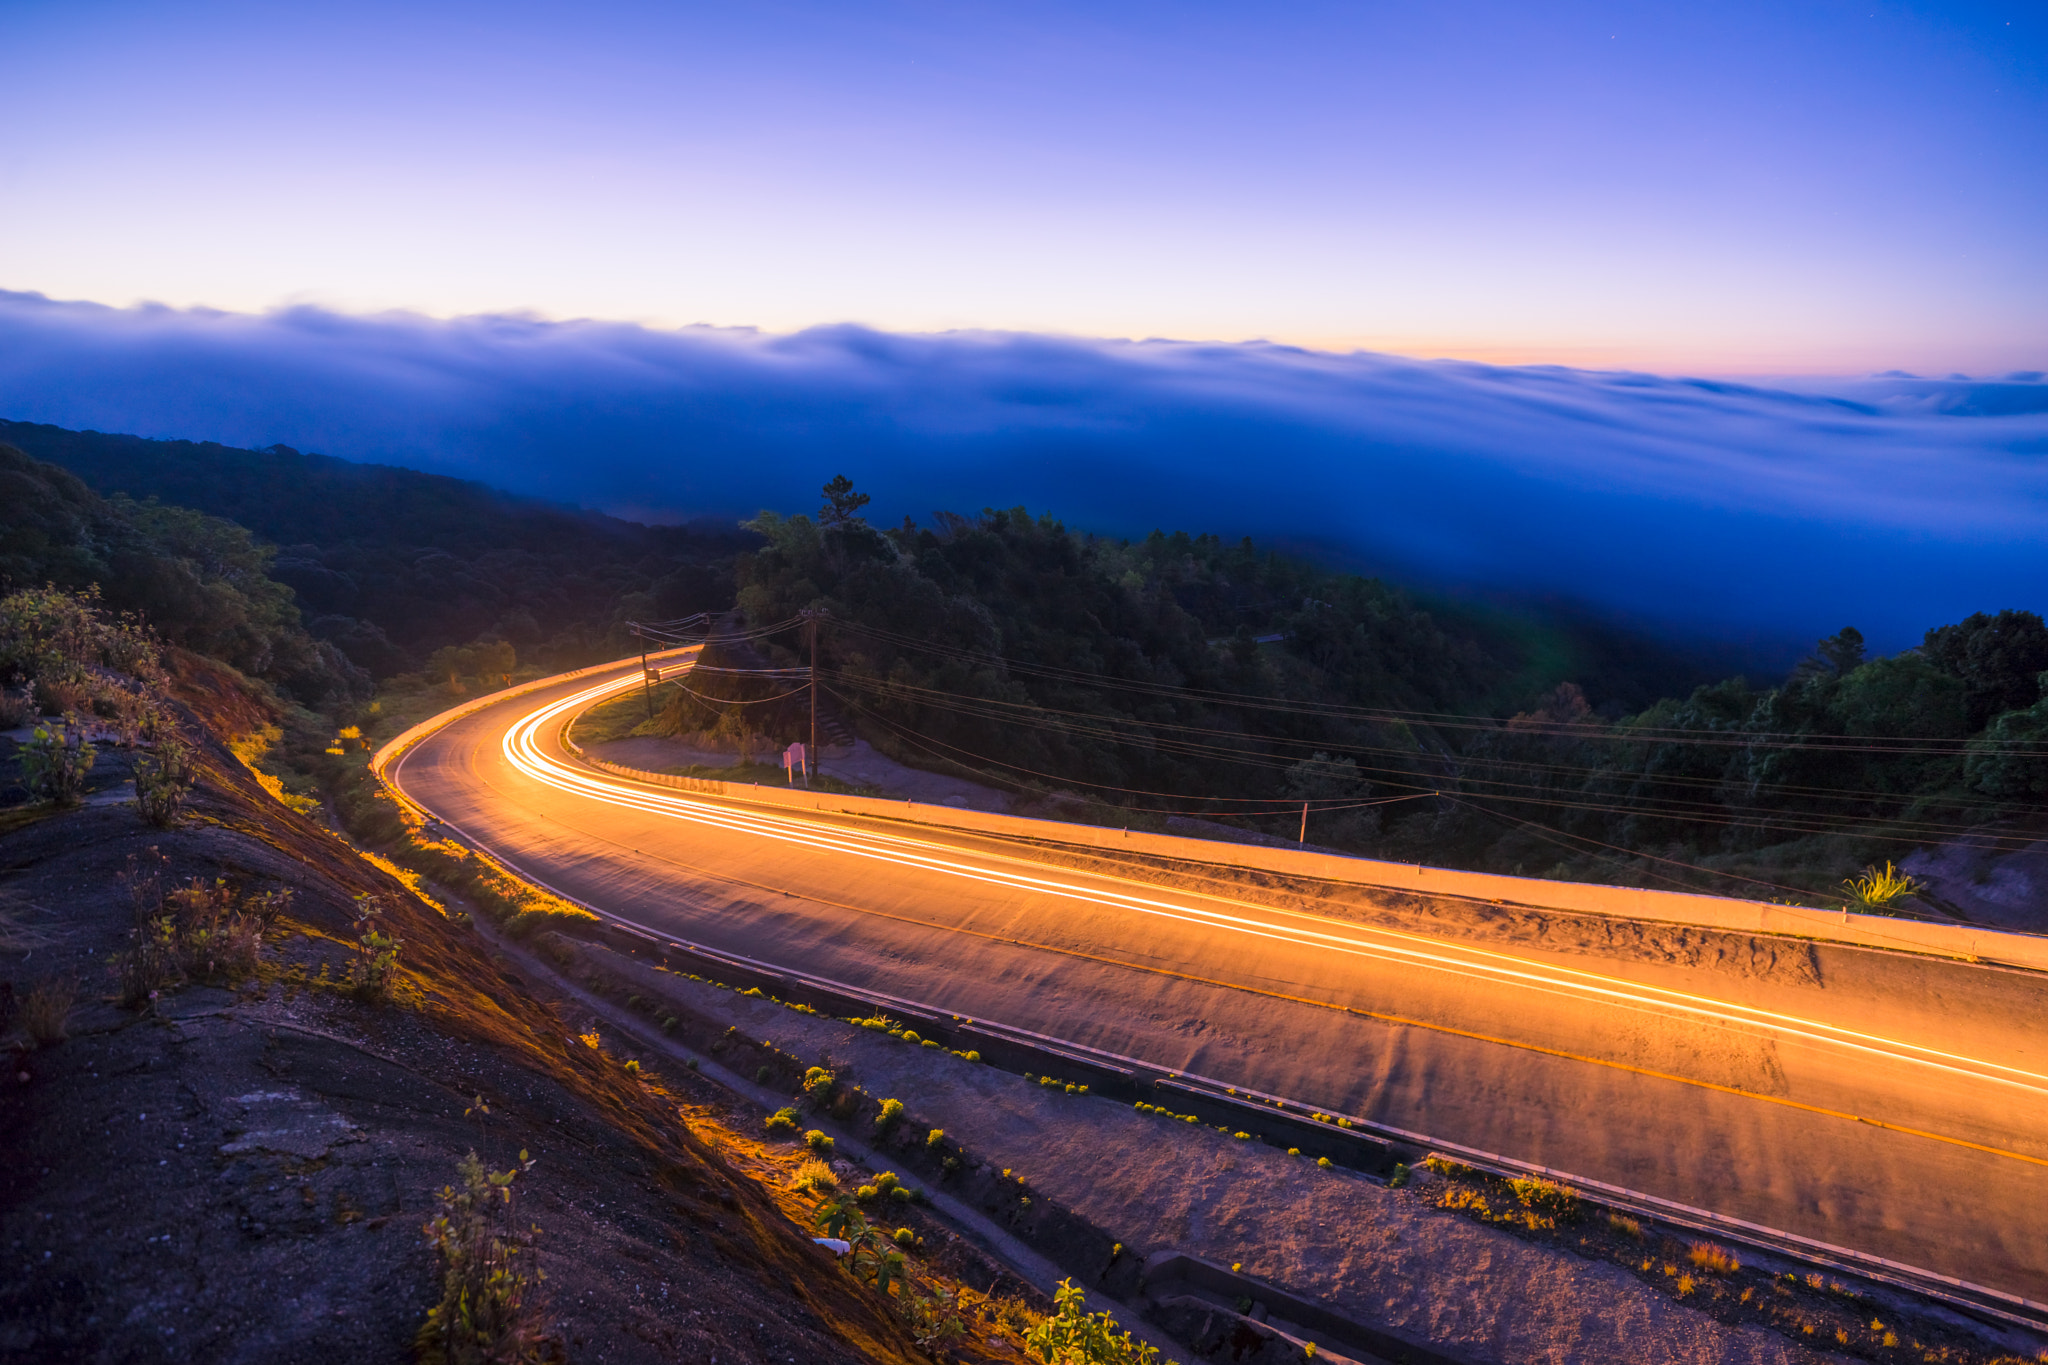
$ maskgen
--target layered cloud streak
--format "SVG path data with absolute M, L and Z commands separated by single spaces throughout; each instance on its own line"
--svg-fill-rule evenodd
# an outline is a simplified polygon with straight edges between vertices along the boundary
M 1106 342 L 1019 334 L 895 335 L 842 326 L 787 335 L 508 318 L 352 317 L 306 308 L 259 316 L 61 303 L 0 293 L 0 415 L 77 427 L 259 446 L 278 441 L 351 459 L 402 464 L 653 520 L 808 507 L 825 477 L 845 471 L 891 516 L 1023 504 L 1104 533 L 1141 534 L 1157 526 L 1281 538 L 1367 566 L 1450 584 L 1566 596 L 1620 614 L 1726 638 L 1803 639 L 1853 622 L 1886 648 L 1913 643 L 1924 628 L 1981 609 L 2048 607 L 2048 385 L 2034 374 L 1993 381 L 1882 379 L 1806 393 L 1650 376 L 1317 353 L 1276 346 Z

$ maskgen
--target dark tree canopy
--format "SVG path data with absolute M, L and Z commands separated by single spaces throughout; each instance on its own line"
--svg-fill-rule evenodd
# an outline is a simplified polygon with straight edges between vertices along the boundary
M 2027 709 L 2042 697 L 2041 673 L 2048 670 L 2048 628 L 2040 615 L 2029 611 L 2003 610 L 1994 615 L 1976 613 L 1955 624 L 1928 630 L 1922 650 L 1940 669 L 1963 681 L 1968 727 L 1975 731 L 2005 712 Z

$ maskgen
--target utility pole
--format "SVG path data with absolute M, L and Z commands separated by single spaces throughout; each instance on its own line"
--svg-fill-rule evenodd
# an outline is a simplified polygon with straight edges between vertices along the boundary
M 652 720 L 654 716 L 651 699 L 651 682 L 648 677 L 647 654 L 643 639 L 643 648 L 641 652 L 643 679 L 643 690 L 645 698 L 648 719 Z
M 819 771 L 821 756 L 818 749 L 817 712 L 818 702 L 818 626 L 817 613 L 808 610 L 806 614 L 809 637 L 810 663 L 810 737 L 809 753 L 813 772 Z
M 1308 816 L 1309 804 L 1305 801 L 1303 805 L 1300 832 L 1298 838 L 1298 844 L 1305 844 L 1306 825 Z

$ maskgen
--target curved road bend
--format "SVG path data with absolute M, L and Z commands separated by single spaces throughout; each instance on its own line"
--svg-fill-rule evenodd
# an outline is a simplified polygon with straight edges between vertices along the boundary
M 661 932 L 974 1017 L 1018 1026 L 1694 1205 L 2035 1299 L 2048 1300 L 2040 1214 L 2048 1205 L 2048 976 L 1845 946 L 1789 944 L 1795 971 L 1681 966 L 1618 950 L 1611 958 L 1400 932 L 1034 861 L 1030 848 L 992 837 L 862 817 L 778 811 L 631 783 L 581 766 L 559 746 L 560 719 L 590 703 L 570 699 L 638 684 L 637 667 L 528 693 L 458 720 L 407 751 L 390 774 L 410 798 L 567 894 Z M 1321 1007 L 1323 1003 L 1400 1016 L 1398 1024 Z

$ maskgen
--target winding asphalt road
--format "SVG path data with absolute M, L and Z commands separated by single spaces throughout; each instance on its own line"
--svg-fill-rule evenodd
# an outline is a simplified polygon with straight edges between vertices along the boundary
M 407 797 L 548 885 L 612 915 L 704 945 L 1573 1173 L 2048 1302 L 2048 1127 L 2048 975 L 1854 947 L 1693 931 L 1694 953 L 1671 955 L 1669 926 L 1631 936 L 1625 923 L 1596 951 L 1376 926 L 1354 890 L 1326 913 L 1268 904 L 1251 885 L 1171 886 L 998 837 L 884 819 L 774 809 L 642 785 L 582 766 L 559 742 L 564 719 L 638 680 L 637 666 L 546 687 L 461 717 L 407 749 L 388 774 Z

